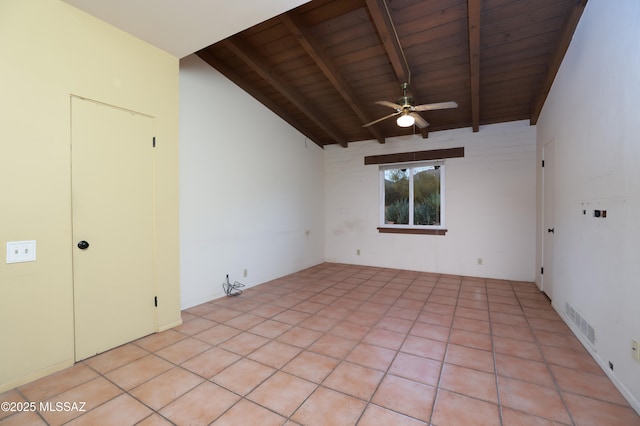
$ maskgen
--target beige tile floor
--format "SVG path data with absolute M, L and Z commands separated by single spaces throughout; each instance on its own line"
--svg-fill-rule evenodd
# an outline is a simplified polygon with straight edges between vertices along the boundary
M 0 413 L 1 425 L 129 425 L 368 425 L 640 425 L 640 419 L 532 283 L 504 281 L 325 263 L 245 291 L 240 297 L 218 299 L 184 311 L 182 326 L 141 339 L 84 361 L 68 369 L 0 395 L 0 401 L 86 402 L 86 411 Z

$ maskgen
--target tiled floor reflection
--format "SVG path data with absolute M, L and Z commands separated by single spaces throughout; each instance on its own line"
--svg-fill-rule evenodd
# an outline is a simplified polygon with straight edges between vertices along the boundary
M 0 401 L 87 401 L 86 412 L 0 413 L 0 425 L 109 425 L 323 425 L 414 425 L 640 425 L 640 419 L 532 283 L 505 281 L 326 263 L 248 290 L 240 296 L 220 299 L 183 311 L 183 326 L 158 334 L 152 335 L 81 362 L 71 368 L 0 395 Z

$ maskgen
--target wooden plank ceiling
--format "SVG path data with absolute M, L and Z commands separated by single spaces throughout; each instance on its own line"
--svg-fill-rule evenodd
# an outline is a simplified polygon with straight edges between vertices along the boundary
M 200 57 L 321 147 L 332 143 L 347 147 L 348 143 L 372 139 L 384 143 L 386 138 L 417 133 L 426 138 L 429 131 L 468 127 L 478 132 L 480 125 L 526 119 L 535 124 L 587 0 L 313 0 L 299 7 L 196 52 Z M 453 101 L 458 102 L 458 108 L 420 112 L 421 117 L 430 123 L 429 128 L 399 127 L 393 117 L 367 127 L 362 125 L 395 112 L 392 108 L 374 103 L 379 100 L 400 103 L 403 82 L 409 82 L 409 91 L 417 104 Z

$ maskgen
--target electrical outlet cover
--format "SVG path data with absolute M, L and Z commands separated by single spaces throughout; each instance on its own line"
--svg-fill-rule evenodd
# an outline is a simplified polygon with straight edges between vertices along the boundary
M 11 263 L 30 262 L 36 260 L 36 240 L 29 240 L 27 241 L 15 241 L 6 243 L 6 263 Z

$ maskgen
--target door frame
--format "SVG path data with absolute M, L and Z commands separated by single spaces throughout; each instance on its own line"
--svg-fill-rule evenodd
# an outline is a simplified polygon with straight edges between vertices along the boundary
M 70 146 L 73 150 L 74 142 L 73 137 L 75 132 L 73 106 L 75 102 L 81 101 L 114 111 L 119 111 L 149 120 L 149 142 L 151 150 L 147 158 L 149 171 L 147 180 L 148 184 L 149 210 L 150 240 L 146 240 L 150 246 L 151 267 L 148 276 L 150 283 L 149 303 L 153 304 L 153 300 L 157 300 L 157 278 L 156 269 L 157 259 L 156 252 L 157 248 L 155 215 L 157 206 L 155 190 L 156 180 L 155 170 L 156 166 L 155 148 L 155 117 L 115 105 L 76 95 L 71 95 L 70 102 L 72 121 L 70 131 Z M 73 257 L 77 256 L 76 239 L 75 218 L 74 199 L 76 195 L 73 187 L 74 183 L 73 170 L 75 161 L 72 151 L 71 162 L 72 173 L 70 182 L 71 186 L 72 228 L 72 247 Z M 156 301 L 152 316 L 147 318 L 152 321 L 148 335 L 158 331 L 158 314 Z M 79 357 L 78 351 L 77 318 L 74 318 L 74 357 L 76 362 L 88 356 Z M 72 264 L 72 274 L 74 297 L 76 292 L 76 264 L 75 260 Z M 128 343 L 130 335 L 116 345 Z M 74 317 L 78 316 L 75 312 L 77 307 L 74 300 Z M 103 352 L 113 348 L 109 347 L 97 353 Z M 129 138 L 121 140 L 132 140 Z M 106 173 L 110 176 L 111 172 Z
M 541 221 L 541 272 L 540 277 L 541 291 L 545 293 L 550 299 L 553 299 L 553 255 L 554 247 L 553 242 L 549 235 L 548 229 L 554 229 L 555 236 L 554 210 L 555 202 L 555 175 L 554 171 L 555 163 L 555 138 L 550 138 L 542 147 L 542 185 L 541 198 L 542 202 Z

